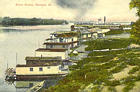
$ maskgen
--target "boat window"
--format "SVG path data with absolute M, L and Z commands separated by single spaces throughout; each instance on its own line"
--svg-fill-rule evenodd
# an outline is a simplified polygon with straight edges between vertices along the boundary
M 39 71 L 43 71 L 43 68 L 39 68 Z
M 33 83 L 29 83 L 29 87 L 33 87 Z
M 65 48 L 65 45 L 63 45 L 63 48 Z
M 50 48 L 53 48 L 53 45 L 50 45 Z
M 61 41 L 59 42 L 63 42 L 63 38 L 58 39 Z
M 72 39 L 72 43 L 74 41 L 73 37 Z
M 47 69 L 50 69 L 50 66 L 48 66 Z
M 33 68 L 30 68 L 30 71 L 33 71 Z

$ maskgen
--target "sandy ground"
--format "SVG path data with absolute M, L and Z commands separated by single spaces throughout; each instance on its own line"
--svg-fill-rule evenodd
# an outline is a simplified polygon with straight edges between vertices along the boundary
M 122 91 L 125 86 L 124 85 L 120 85 L 115 87 L 117 92 L 122 92 Z
M 121 72 L 113 74 L 113 76 L 115 80 L 119 80 L 123 78 L 125 78 L 129 76 L 128 72 L 133 68 L 136 66 L 128 66 L 128 67 L 122 70 Z
M 129 91 L 132 92 L 140 92 L 140 81 L 135 83 L 135 87 L 131 90 Z

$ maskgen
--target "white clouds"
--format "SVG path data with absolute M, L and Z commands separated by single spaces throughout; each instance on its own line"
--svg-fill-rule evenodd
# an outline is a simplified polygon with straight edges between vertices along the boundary
M 77 11 L 75 10 L 65 9 L 61 8 L 55 4 L 54 0 L 1 0 L 0 3 L 0 16 L 20 17 L 34 17 L 49 18 L 53 18 L 70 19 L 74 19 L 72 18 L 76 17 Z M 99 0 L 93 5 L 95 5 L 91 10 L 90 8 L 86 15 L 85 13 L 85 18 L 89 17 L 89 19 L 91 18 L 95 19 L 105 16 L 109 17 L 108 18 L 108 20 L 116 20 L 129 21 L 136 20 L 135 12 L 134 10 L 130 11 L 129 6 L 129 4 L 130 0 Z M 52 6 L 16 6 L 16 3 L 26 4 L 24 3 L 31 4 L 37 4 L 35 3 L 42 4 L 52 4 Z
M 129 21 L 133 20 L 132 21 L 136 19 L 135 13 L 137 13 L 133 10 L 130 10 L 129 8 L 129 4 L 130 0 L 122 0 L 124 1 L 120 0 L 98 0 L 98 2 L 96 2 L 96 5 L 94 9 L 89 11 L 90 12 L 86 15 L 89 16 L 90 16 L 90 13 L 94 15 L 93 16 L 98 18 L 101 17 L 106 16 L 110 19 L 108 20 L 117 21 L 115 20 L 122 21 Z

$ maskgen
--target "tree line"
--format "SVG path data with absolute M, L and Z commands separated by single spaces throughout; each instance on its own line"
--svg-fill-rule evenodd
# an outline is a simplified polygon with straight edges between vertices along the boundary
M 15 26 L 22 25 L 56 25 L 67 24 L 69 23 L 65 20 L 60 20 L 52 19 L 48 19 L 34 18 L 16 18 L 4 17 L 1 22 L 1 25 L 6 26 L 13 26 L 17 25 Z
M 135 8 L 137 11 L 136 15 L 139 17 L 137 21 L 134 23 L 131 31 L 132 37 L 138 41 L 139 43 L 140 41 L 140 0 L 131 0 L 130 5 L 129 3 L 130 9 L 131 9 Z

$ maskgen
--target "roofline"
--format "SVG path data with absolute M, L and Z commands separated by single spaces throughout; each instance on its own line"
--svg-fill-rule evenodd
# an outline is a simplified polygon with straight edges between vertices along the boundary
M 69 49 L 48 49 L 44 48 L 40 48 L 34 51 L 46 52 L 64 52 L 68 50 Z
M 65 43 L 61 42 L 45 42 L 44 45 L 66 45 L 79 42 L 80 41 L 74 41 L 72 42 L 63 42 Z
M 24 58 L 26 59 L 24 60 L 54 60 L 59 61 L 57 60 L 62 60 L 62 58 L 60 56 L 56 57 L 38 57 L 28 56 Z
M 18 67 L 41 67 L 54 66 L 58 66 L 62 64 L 52 65 L 24 65 L 26 64 L 22 65 L 19 64 L 15 66 Z

